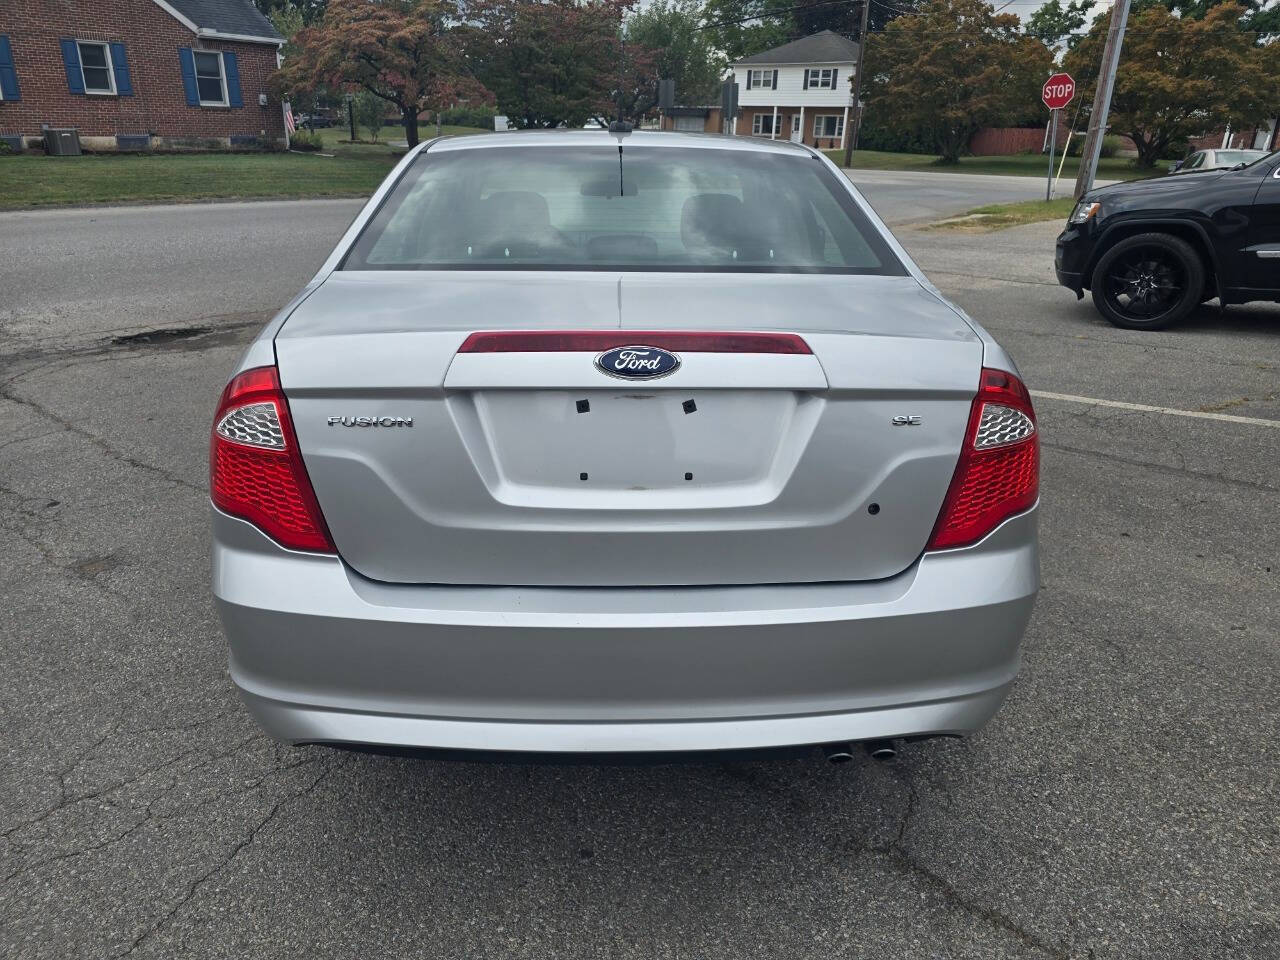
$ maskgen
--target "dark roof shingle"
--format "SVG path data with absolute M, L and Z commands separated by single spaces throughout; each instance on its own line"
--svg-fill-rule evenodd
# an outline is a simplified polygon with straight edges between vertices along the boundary
M 254 5 L 251 0 L 165 0 L 166 4 L 195 24 L 198 29 L 212 30 L 220 33 L 279 40 L 283 39 L 271 23 Z
M 840 63 L 856 61 L 859 47 L 857 43 L 829 30 L 820 32 L 745 58 L 736 63 L 753 65 L 759 64 Z

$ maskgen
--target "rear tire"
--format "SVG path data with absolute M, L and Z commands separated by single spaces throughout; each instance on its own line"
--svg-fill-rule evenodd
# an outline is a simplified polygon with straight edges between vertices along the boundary
M 1093 272 L 1091 290 L 1094 304 L 1103 316 L 1118 327 L 1136 330 L 1159 330 L 1181 321 L 1197 306 L 1205 292 L 1205 268 L 1200 256 L 1188 242 L 1170 234 L 1153 232 L 1125 238 L 1103 254 Z

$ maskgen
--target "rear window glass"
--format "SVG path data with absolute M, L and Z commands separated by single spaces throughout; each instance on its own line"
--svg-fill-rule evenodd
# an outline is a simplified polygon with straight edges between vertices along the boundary
M 833 174 L 813 156 L 737 150 L 622 146 L 612 140 L 598 147 L 515 146 L 424 152 L 412 163 L 348 253 L 342 269 L 541 269 L 781 272 L 904 274 L 905 268 Z

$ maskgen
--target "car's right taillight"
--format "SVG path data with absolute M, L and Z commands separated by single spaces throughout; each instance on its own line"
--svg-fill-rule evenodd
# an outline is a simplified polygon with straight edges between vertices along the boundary
M 1015 376 L 1004 371 L 983 368 L 978 394 L 973 402 L 961 454 L 927 549 L 935 550 L 967 546 L 983 538 L 1007 518 L 1030 508 L 1038 498 L 1039 464 L 1038 432 L 1030 396 L 1024 384 Z
M 215 416 L 210 449 L 210 492 L 216 508 L 252 523 L 282 545 L 291 549 L 336 553 L 302 460 L 275 366 L 247 369 L 233 378 L 224 391 Z

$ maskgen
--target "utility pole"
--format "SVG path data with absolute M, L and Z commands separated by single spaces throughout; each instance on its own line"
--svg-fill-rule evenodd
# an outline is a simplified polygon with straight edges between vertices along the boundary
M 1109 29 L 1103 54 L 1091 116 L 1074 192 L 1075 199 L 1079 200 L 1093 185 L 1103 137 L 1106 132 L 1108 115 L 1114 89 L 1115 78 L 1130 6 L 1130 0 L 1114 0 Z
M 861 90 L 864 68 L 870 0 L 861 0 L 862 6 L 858 45 L 859 45 L 856 67 L 853 79 L 852 94 L 854 113 L 852 131 L 845 131 L 846 136 L 843 166 L 849 168 L 852 162 L 852 155 L 856 145 L 862 116 L 861 99 Z

